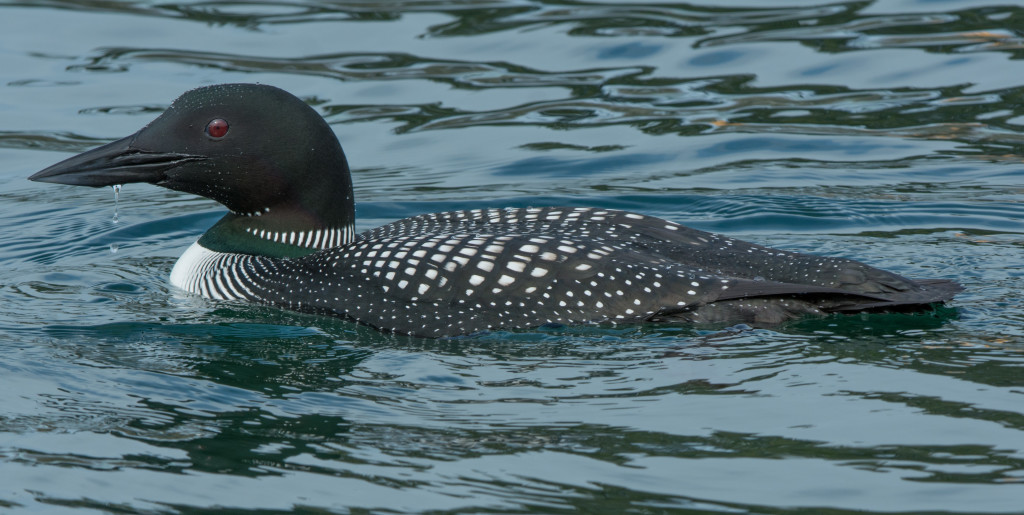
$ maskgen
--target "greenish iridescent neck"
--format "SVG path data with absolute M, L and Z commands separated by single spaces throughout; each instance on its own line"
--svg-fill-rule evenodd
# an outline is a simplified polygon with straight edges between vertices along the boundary
M 349 242 L 354 238 L 354 228 L 351 224 L 346 227 L 331 227 L 311 222 L 306 216 L 295 213 L 274 213 L 274 216 L 252 216 L 229 213 L 220 220 L 199 239 L 199 244 L 210 250 L 218 252 L 255 255 L 278 258 L 292 258 L 304 256 L 323 249 L 339 246 Z

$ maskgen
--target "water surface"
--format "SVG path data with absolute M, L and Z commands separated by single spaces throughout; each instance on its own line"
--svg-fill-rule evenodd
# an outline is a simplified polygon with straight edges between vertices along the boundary
M 0 1 L 0 268 L 0 507 L 32 512 L 161 513 L 230 511 L 353 512 L 859 513 L 872 512 L 1024 513 L 1024 313 L 1020 295 L 1024 264 L 1023 9 L 1015 3 L 944 1 L 614 3 L 504 0 L 357 2 Z M 174 259 L 225 211 L 212 201 L 140 184 L 120 192 L 115 222 L 113 191 L 29 183 L 24 177 L 62 158 L 136 131 L 188 88 L 220 82 L 263 82 L 287 89 L 310 103 L 333 124 L 353 167 L 360 230 L 427 211 L 485 207 L 559 205 L 628 209 L 782 248 L 851 257 L 910 276 L 955 279 L 967 288 L 950 306 L 918 315 L 878 314 L 803 320 L 772 329 L 667 327 L 557 328 L 439 340 L 388 336 L 344 321 L 189 297 L 166 283 Z

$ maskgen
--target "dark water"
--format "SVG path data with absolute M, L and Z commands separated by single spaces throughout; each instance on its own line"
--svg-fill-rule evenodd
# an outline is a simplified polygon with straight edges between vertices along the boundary
M 500 0 L 357 2 L 139 2 L 0 1 L 0 316 L 0 511 L 143 513 L 247 510 L 325 512 L 666 512 L 795 513 L 901 512 L 1024 513 L 1024 168 L 1023 164 L 1024 6 L 977 1 L 771 2 L 635 3 Z M 230 81 L 264 82 L 286 88 L 314 105 L 333 125 L 353 165 L 361 229 L 428 210 L 560 204 L 629 209 L 787 249 L 853 257 L 906 275 L 957 279 L 967 290 L 945 309 L 919 315 L 865 315 L 800 321 L 772 330 L 711 331 L 685 327 L 571 328 L 438 340 L 391 337 L 345 322 L 187 296 L 167 285 L 173 260 L 224 211 L 213 202 L 140 184 L 122 190 L 115 223 L 113 192 L 29 183 L 24 177 L 70 154 L 136 131 L 188 88 Z

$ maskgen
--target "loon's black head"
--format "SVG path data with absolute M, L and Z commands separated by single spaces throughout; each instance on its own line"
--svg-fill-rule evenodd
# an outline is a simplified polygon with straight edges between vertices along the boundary
M 224 205 L 237 217 L 247 218 L 261 214 L 259 224 L 270 230 L 289 231 L 351 226 L 355 217 L 350 173 L 342 148 L 325 120 L 312 108 L 288 92 L 271 86 L 254 84 L 224 84 L 198 88 L 184 93 L 161 115 L 135 134 L 62 161 L 31 176 L 30 180 L 95 187 L 145 182 L 210 198 Z

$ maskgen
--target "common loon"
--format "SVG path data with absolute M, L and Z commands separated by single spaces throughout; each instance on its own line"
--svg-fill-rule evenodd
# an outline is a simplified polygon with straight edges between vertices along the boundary
M 464 210 L 414 216 L 357 235 L 352 184 L 346 157 L 332 129 L 314 109 L 281 88 L 254 84 L 224 84 L 198 88 L 184 93 L 162 114 L 135 134 L 70 158 L 32 175 L 30 180 L 95 187 L 144 182 L 211 198 L 230 210 L 175 263 L 169 280 L 178 288 L 213 299 L 243 299 L 294 310 L 339 316 L 389 332 L 430 337 L 452 336 L 485 331 L 596 323 L 631 324 L 646 322 L 733 324 L 773 324 L 804 315 L 886 310 L 916 310 L 951 299 L 962 287 L 949 280 L 912 280 L 851 260 L 778 250 L 690 228 L 655 217 L 610 209 L 556 207 Z

